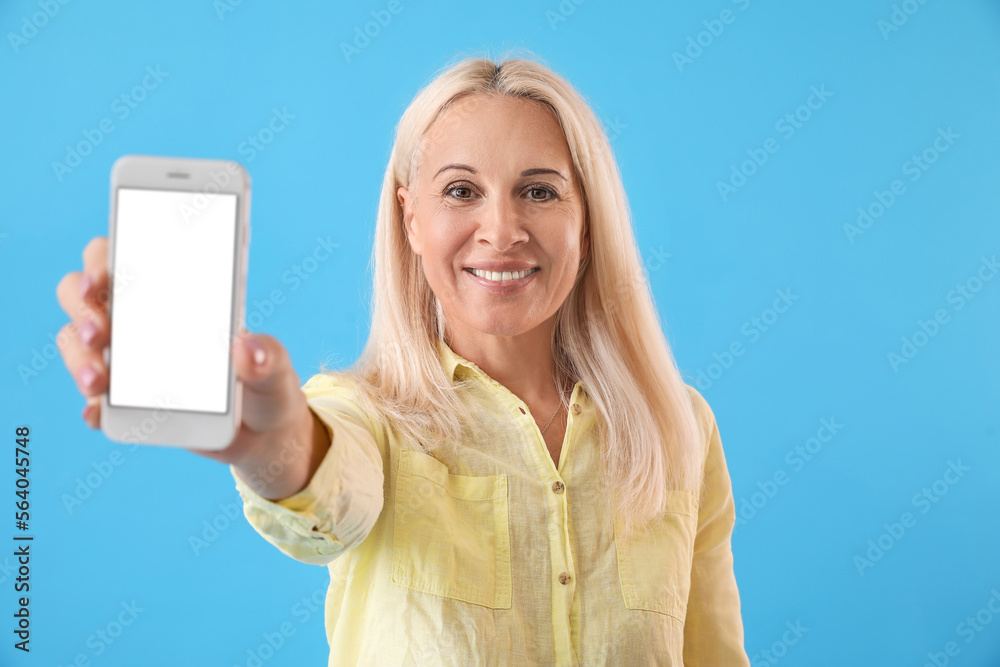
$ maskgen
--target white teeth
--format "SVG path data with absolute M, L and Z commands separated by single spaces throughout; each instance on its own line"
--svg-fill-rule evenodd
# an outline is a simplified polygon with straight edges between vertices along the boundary
M 504 272 L 492 272 L 476 269 L 472 269 L 472 273 L 477 276 L 495 282 L 501 282 L 521 279 L 534 272 L 535 269 L 513 272 L 506 271 Z

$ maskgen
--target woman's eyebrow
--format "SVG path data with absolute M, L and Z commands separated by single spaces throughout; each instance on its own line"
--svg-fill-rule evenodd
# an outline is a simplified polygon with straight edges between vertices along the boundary
M 534 168 L 522 171 L 520 175 L 524 177 L 542 174 L 553 174 L 560 177 L 565 181 L 569 180 L 557 170 L 546 168 Z M 464 170 L 474 174 L 478 173 L 475 169 L 470 166 L 462 164 L 448 164 L 439 169 L 433 178 L 437 178 L 441 173 L 450 169 L 455 169 Z
M 545 168 L 535 168 L 533 169 L 529 169 L 521 172 L 522 177 L 537 175 L 542 174 L 553 174 L 560 177 L 565 181 L 569 180 L 558 171 L 553 169 Z

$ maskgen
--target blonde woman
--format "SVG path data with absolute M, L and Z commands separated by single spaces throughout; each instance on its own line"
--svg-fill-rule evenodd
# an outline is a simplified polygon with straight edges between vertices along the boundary
M 267 335 L 243 335 L 233 344 L 238 374 L 246 384 L 243 427 L 233 445 L 221 452 L 197 452 L 230 464 L 249 521 L 264 538 L 297 561 L 327 566 L 331 577 L 325 608 L 331 665 L 748 665 L 730 542 L 735 519 L 731 484 L 714 415 L 703 397 L 683 381 L 662 331 L 636 246 L 623 186 L 608 140 L 586 101 L 560 76 L 533 60 L 468 58 L 442 72 L 418 94 L 401 118 L 382 189 L 373 255 L 374 295 L 370 338 L 359 360 L 348 370 L 321 372 L 301 387 L 282 345 Z M 68 274 L 57 291 L 75 323 L 90 320 L 97 331 L 64 346 L 64 358 L 90 403 L 83 416 L 93 428 L 100 422 L 94 404 L 107 383 L 99 352 L 107 342 L 107 320 L 97 295 L 107 282 L 104 239 L 95 239 L 85 251 L 83 296 L 76 297 L 82 274 Z

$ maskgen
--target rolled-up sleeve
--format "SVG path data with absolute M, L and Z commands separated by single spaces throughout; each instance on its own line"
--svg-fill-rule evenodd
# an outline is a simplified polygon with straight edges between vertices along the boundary
M 245 516 L 251 525 L 262 537 L 288 556 L 307 564 L 325 565 L 364 540 L 376 522 L 383 506 L 383 462 L 375 424 L 361 413 L 352 397 L 354 392 L 336 376 L 317 374 L 302 387 L 310 408 L 326 427 L 331 439 L 329 449 L 307 486 L 295 494 L 277 501 L 268 500 L 257 493 L 229 466 L 243 503 Z
M 695 540 L 690 591 L 684 630 L 684 664 L 688 667 L 747 667 L 751 664 L 744 648 L 744 634 L 739 593 L 735 577 L 731 541 L 736 516 L 731 481 L 725 459 L 718 426 L 713 413 L 704 398 L 698 394 L 693 398 L 704 432 L 708 433 L 703 485 L 701 490 L 698 529 Z

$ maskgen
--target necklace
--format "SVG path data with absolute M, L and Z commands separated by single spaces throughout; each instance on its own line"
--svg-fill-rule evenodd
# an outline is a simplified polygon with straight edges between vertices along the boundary
M 543 429 L 541 430 L 541 434 L 543 435 L 563 406 L 562 407 L 561 396 L 560 401 L 558 405 L 556 410 L 550 418 Z M 443 336 L 444 341 L 450 348 L 451 344 L 446 336 Z
M 561 400 L 556 411 L 552 416 L 544 428 L 542 429 L 541 434 L 543 435 L 557 414 L 558 414 L 562 407 Z

